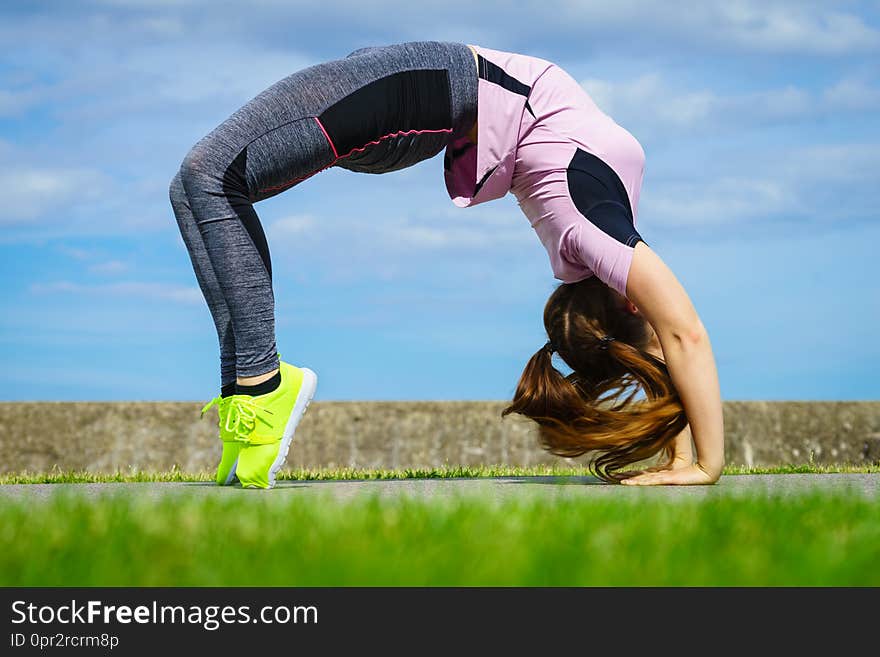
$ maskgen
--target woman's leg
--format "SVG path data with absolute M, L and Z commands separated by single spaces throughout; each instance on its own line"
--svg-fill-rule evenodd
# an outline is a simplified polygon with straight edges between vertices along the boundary
M 182 163 L 178 177 L 194 222 L 200 241 L 191 236 L 190 254 L 194 264 L 201 264 L 211 282 L 201 287 L 214 314 L 214 298 L 224 300 L 225 309 L 218 323 L 218 334 L 225 330 L 227 352 L 221 345 L 221 366 L 225 383 L 231 370 L 238 378 L 257 377 L 279 368 L 275 337 L 274 301 L 271 262 L 267 240 L 253 204 L 291 186 L 291 181 L 315 172 L 333 161 L 333 154 L 322 132 L 311 117 L 294 118 L 287 122 L 266 103 L 269 98 L 281 103 L 280 89 L 271 94 L 264 93 L 245 106 L 194 146 Z M 295 106 L 298 98 L 289 95 L 289 106 Z
M 220 365 L 221 395 L 225 397 L 234 394 L 236 377 L 235 360 L 235 344 L 231 316 L 196 222 L 178 172 L 172 180 L 169 191 L 170 199 L 180 232 L 190 257 L 197 281 L 206 300 L 216 328 L 220 349 Z
M 301 417 L 313 395 L 316 380 L 313 372 L 288 366 L 283 377 L 275 346 L 274 315 L 271 263 L 266 238 L 252 203 L 270 196 L 324 167 L 332 156 L 320 130 L 310 135 L 300 119 L 268 128 L 259 123 L 262 118 L 272 122 L 279 112 L 263 111 L 258 97 L 193 147 L 172 182 L 170 194 L 179 225 L 202 290 L 213 315 L 221 346 L 222 396 L 228 399 L 219 405 L 222 452 L 216 475 L 217 484 L 230 485 L 237 477 L 244 486 L 271 487 L 287 453 L 297 421 L 288 423 L 287 417 Z M 272 436 L 284 429 L 271 444 L 245 445 L 237 430 L 247 422 L 231 393 L 254 395 L 272 395 L 265 412 L 278 423 L 271 426 Z M 287 403 L 278 404 L 274 398 L 281 396 Z M 259 425 L 265 439 L 266 425 Z

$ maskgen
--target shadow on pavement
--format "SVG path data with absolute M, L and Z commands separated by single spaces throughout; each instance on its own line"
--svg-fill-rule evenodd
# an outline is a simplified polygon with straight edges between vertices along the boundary
M 411 482 L 436 482 L 441 483 L 464 482 L 477 482 L 482 481 L 500 484 L 535 484 L 556 486 L 561 485 L 605 485 L 602 480 L 593 476 L 558 476 L 537 475 L 533 476 L 464 477 L 448 478 L 396 478 L 374 479 L 332 479 L 299 481 L 301 480 L 279 480 L 274 488 L 297 488 L 312 487 L 320 485 L 357 484 L 373 484 Z M 180 482 L 185 486 L 219 488 L 215 482 Z M 241 489 L 239 483 L 221 488 Z
M 587 475 L 588 476 L 528 476 L 513 478 L 503 478 L 499 483 L 510 484 L 532 484 L 555 485 L 605 485 L 605 482 L 596 477 Z

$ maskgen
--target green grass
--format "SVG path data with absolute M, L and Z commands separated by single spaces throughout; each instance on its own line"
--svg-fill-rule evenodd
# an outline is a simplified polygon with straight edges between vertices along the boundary
M 436 479 L 461 478 L 541 476 L 582 476 L 591 474 L 586 467 L 555 466 L 522 467 L 506 466 L 470 466 L 400 469 L 375 469 L 345 468 L 285 470 L 280 473 L 279 479 L 301 481 L 338 480 Z M 118 472 L 106 474 L 81 471 L 66 471 L 56 470 L 40 473 L 17 473 L 0 475 L 0 484 L 67 483 L 157 482 L 213 481 L 214 472 L 185 472 L 173 469 L 165 472 Z M 793 464 L 780 466 L 749 468 L 742 466 L 725 467 L 724 474 L 783 474 L 806 473 L 816 474 L 839 473 L 880 473 L 880 464 L 870 465 L 839 465 Z
M 717 496 L 677 500 L 674 504 L 651 495 L 552 499 L 518 496 L 500 501 L 470 495 L 428 499 L 415 497 L 385 498 L 372 494 L 340 502 L 322 494 L 298 497 L 263 494 L 245 497 L 148 497 L 112 494 L 99 502 L 76 494 L 58 493 L 37 506 L 27 499 L 8 499 L 0 507 L 0 586 L 360 586 L 364 585 L 629 586 L 880 586 L 880 498 L 813 493 L 792 497 L 761 495 L 744 498 Z

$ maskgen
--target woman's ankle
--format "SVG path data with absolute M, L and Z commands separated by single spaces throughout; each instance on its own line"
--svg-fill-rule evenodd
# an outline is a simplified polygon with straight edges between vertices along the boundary
M 257 385 L 266 381 L 273 377 L 277 373 L 280 371 L 278 367 L 271 371 L 263 374 L 249 377 L 237 377 L 236 382 L 238 385 L 251 386 Z

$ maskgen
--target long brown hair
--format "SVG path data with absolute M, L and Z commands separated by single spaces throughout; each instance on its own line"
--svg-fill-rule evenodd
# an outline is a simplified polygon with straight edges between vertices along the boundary
M 553 366 L 551 350 L 545 345 L 534 354 L 526 365 L 511 403 L 501 414 L 520 413 L 538 423 L 541 443 L 551 453 L 567 458 L 597 452 L 590 462 L 591 471 L 607 482 L 618 482 L 627 477 L 621 468 L 663 452 L 667 458 L 665 466 L 671 464 L 674 454 L 674 438 L 688 425 L 685 413 L 664 361 L 645 350 L 652 337 L 645 318 L 624 310 L 625 298 L 594 276 L 576 283 L 559 285 L 549 297 L 544 310 L 544 323 L 550 345 L 573 371 L 566 377 Z M 640 390 L 644 391 L 646 399 L 634 399 Z

